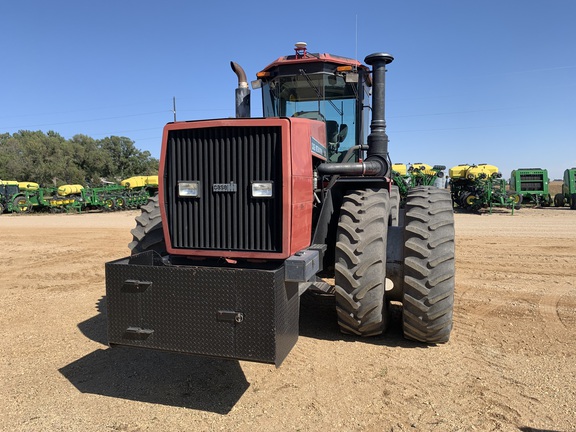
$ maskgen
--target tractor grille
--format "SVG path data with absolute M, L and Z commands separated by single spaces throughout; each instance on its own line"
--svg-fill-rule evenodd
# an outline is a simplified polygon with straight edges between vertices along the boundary
M 165 197 L 170 239 L 173 248 L 275 253 L 282 251 L 282 191 L 281 126 L 224 126 L 170 131 L 168 137 L 165 172 Z M 251 181 L 274 181 L 274 198 L 251 198 Z M 200 181 L 200 198 L 178 197 L 178 181 Z

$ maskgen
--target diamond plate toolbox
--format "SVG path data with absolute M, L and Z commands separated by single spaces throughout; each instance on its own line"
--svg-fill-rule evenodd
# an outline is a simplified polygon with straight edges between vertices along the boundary
M 183 265 L 143 265 L 131 263 L 129 257 L 106 263 L 106 290 L 108 321 L 108 336 L 110 346 L 123 345 L 233 359 L 271 363 L 279 366 L 298 340 L 299 297 L 297 292 L 290 292 L 284 281 L 284 267 L 269 269 L 207 267 Z

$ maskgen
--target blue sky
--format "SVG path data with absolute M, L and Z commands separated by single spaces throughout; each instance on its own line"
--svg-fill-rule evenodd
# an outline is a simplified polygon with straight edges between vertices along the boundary
M 0 77 L 0 133 L 22 130 L 53 130 L 68 138 L 81 133 L 95 138 L 116 135 L 132 138 L 138 148 L 159 156 L 162 127 L 173 119 L 172 101 L 175 96 L 178 121 L 234 116 L 234 90 L 238 82 L 228 63 L 235 61 L 245 69 L 250 80 L 266 65 L 282 55 L 293 54 L 293 43 L 306 40 L 310 52 L 324 52 L 362 59 L 368 54 L 384 51 L 392 54 L 396 60 L 387 68 L 386 115 L 392 162 L 409 163 L 419 162 L 447 165 L 488 163 L 498 166 L 507 179 L 512 169 L 530 167 L 547 168 L 551 178 L 560 178 L 564 169 L 576 165 L 576 0 L 437 0 L 270 2 L 101 0 L 97 1 L 37 1 L 21 0 L 1 2 L 0 15 L 2 25 Z M 252 91 L 252 115 L 260 115 L 260 90 Z

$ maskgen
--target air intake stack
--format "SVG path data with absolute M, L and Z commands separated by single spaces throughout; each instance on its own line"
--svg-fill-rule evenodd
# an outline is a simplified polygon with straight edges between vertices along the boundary
M 366 162 L 371 161 L 382 162 L 386 172 L 380 174 L 385 175 L 389 169 L 388 156 L 388 137 L 386 133 L 385 108 L 385 81 L 386 65 L 392 62 L 395 59 L 390 54 L 384 53 L 375 53 L 365 57 L 365 63 L 372 66 L 372 83 L 373 87 L 372 96 L 372 118 L 370 126 L 371 131 L 367 139 L 368 149 Z

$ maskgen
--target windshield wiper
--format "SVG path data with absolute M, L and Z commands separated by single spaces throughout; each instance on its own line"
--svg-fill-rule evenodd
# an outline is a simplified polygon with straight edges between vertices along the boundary
M 313 82 L 308 75 L 303 69 L 299 69 L 299 71 L 305 78 L 312 89 L 316 92 L 318 99 L 318 103 L 320 106 L 320 100 L 326 100 L 330 103 L 337 113 L 341 116 L 343 116 L 343 111 L 338 108 L 331 99 L 324 99 L 323 96 L 316 85 Z

